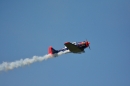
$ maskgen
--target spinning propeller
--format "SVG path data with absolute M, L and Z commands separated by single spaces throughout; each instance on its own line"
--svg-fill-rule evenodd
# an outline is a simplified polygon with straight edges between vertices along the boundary
M 91 50 L 90 45 L 89 47 L 90 42 L 87 41 L 87 38 L 86 41 L 90 50 Z

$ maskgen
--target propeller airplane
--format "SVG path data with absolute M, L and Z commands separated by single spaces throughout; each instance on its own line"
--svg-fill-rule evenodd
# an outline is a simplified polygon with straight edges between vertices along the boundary
M 77 42 L 68 42 L 64 43 L 65 47 L 59 50 L 55 50 L 51 45 L 48 49 L 48 53 L 53 55 L 59 53 L 59 52 L 63 52 L 67 50 L 69 50 L 70 53 L 77 53 L 78 54 L 85 53 L 84 49 L 88 47 L 90 50 L 90 45 L 89 47 L 90 43 L 90 42 L 86 40 L 87 41 Z

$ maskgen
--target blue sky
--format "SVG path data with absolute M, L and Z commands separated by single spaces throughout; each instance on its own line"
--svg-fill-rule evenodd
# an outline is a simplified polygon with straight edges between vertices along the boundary
M 63 55 L 57 58 L 49 59 L 45 61 L 32 64 L 28 66 L 18 68 L 13 70 L 0 73 L 0 86 L 130 86 L 130 51 L 130 46 L 129 48 L 130 40 L 130 9 L 130 0 L 111 0 L 107 1 L 103 0 L 98 1 L 96 0 L 39 0 L 20 0 L 22 1 L 14 0 L 1 0 L 0 3 L 0 64 L 4 61 L 10 62 L 18 60 L 22 58 L 24 59 L 33 57 L 34 55 L 41 56 L 47 54 L 48 48 L 50 45 L 57 49 L 64 47 L 64 42 L 71 41 L 69 42 L 77 41 L 77 42 L 86 40 L 90 41 L 91 50 L 85 49 L 86 53 L 82 54 L 69 54 Z

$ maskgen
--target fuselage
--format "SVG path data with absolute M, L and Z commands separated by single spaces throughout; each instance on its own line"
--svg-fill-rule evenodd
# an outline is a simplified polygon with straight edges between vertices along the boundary
M 85 42 L 72 42 L 72 44 L 76 45 L 78 47 L 83 50 L 82 52 L 77 52 L 80 53 L 84 53 L 84 51 L 84 49 L 88 47 Z M 56 50 L 59 52 L 69 50 L 66 46 L 65 47 L 59 50 Z

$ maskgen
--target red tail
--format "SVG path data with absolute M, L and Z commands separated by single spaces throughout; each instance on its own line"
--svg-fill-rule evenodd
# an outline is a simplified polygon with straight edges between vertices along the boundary
M 51 54 L 53 54 L 52 50 L 52 46 L 51 45 L 48 49 L 48 53 Z
M 58 50 L 55 50 L 54 47 L 53 49 L 51 45 L 48 49 L 48 53 L 51 54 L 59 53 L 58 52 Z

